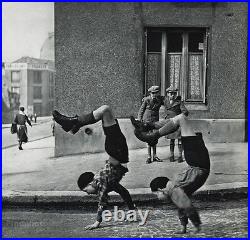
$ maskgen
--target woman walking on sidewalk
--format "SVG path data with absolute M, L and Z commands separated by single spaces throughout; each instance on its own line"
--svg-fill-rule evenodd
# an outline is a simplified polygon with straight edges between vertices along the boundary
M 23 150 L 22 145 L 23 141 L 24 143 L 28 142 L 27 130 L 26 123 L 26 122 L 32 127 L 31 123 L 27 116 L 24 112 L 24 107 L 20 107 L 19 110 L 20 110 L 19 113 L 16 114 L 14 121 L 17 125 L 17 134 L 19 146 L 19 150 Z

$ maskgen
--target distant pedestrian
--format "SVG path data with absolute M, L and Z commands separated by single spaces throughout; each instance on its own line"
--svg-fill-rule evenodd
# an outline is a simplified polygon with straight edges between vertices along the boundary
M 139 121 L 143 121 L 145 123 L 150 123 L 159 121 L 159 110 L 163 102 L 164 97 L 160 96 L 159 90 L 160 92 L 160 90 L 159 86 L 152 86 L 148 89 L 149 95 L 150 96 L 144 97 L 144 98 L 141 106 L 138 113 L 138 119 Z M 163 162 L 157 157 L 156 150 L 156 146 L 158 142 L 157 140 L 152 146 L 148 145 L 148 156 L 146 162 L 148 164 L 154 161 L 159 162 Z M 151 149 L 153 153 L 153 158 L 151 154 L 151 153 Z
M 25 113 L 24 112 L 24 107 L 20 107 L 19 111 L 20 112 L 16 114 L 14 121 L 17 125 L 17 134 L 19 146 L 19 150 L 23 150 L 22 145 L 22 143 L 24 143 L 28 142 L 28 137 L 27 132 L 26 121 L 32 128 L 32 125 L 29 119 Z
M 182 113 L 188 116 L 189 113 L 180 97 L 182 96 L 178 96 L 178 90 L 177 88 L 169 87 L 170 88 L 166 89 L 167 97 L 164 102 L 165 110 L 165 115 L 166 113 L 165 119 L 169 119 L 173 117 Z M 183 162 L 182 151 L 182 144 L 181 139 L 180 128 L 178 129 L 174 133 L 168 134 L 166 137 L 171 140 L 170 141 L 170 162 L 174 162 L 175 161 L 174 154 L 175 143 L 175 139 L 178 139 L 178 163 Z
M 37 114 L 35 112 L 34 117 L 35 124 L 37 121 Z

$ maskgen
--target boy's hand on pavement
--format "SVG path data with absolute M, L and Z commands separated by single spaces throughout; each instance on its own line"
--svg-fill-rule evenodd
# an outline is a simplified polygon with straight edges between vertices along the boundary
M 85 227 L 85 230 L 92 230 L 98 228 L 100 226 L 100 222 L 96 221 L 94 224 L 88 225 Z

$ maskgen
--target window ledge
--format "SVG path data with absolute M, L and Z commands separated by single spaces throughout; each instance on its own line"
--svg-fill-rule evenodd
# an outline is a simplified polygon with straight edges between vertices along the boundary
M 193 110 L 204 111 L 208 110 L 208 106 L 202 103 L 186 103 L 188 102 L 184 103 L 186 108 L 187 108 L 187 109 L 192 111 Z

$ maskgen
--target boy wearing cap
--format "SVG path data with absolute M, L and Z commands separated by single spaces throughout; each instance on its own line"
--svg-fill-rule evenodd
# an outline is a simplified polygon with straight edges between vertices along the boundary
M 156 193 L 159 199 L 164 199 L 169 196 L 174 204 L 178 207 L 178 214 L 182 227 L 182 231 L 179 233 L 186 233 L 186 227 L 188 223 L 188 218 L 193 223 L 196 232 L 200 231 L 201 221 L 198 212 L 192 204 L 190 198 L 191 195 L 204 184 L 209 175 L 210 169 L 210 158 L 201 133 L 195 133 L 191 127 L 186 116 L 183 113 L 170 119 L 160 128 L 158 130 L 148 131 L 153 126 L 143 125 L 138 121 L 131 119 L 135 129 L 135 136 L 142 141 L 149 143 L 154 141 L 159 138 L 175 131 L 179 128 L 181 129 L 181 138 L 184 150 L 184 154 L 188 168 L 182 173 L 177 175 L 173 181 L 169 181 L 169 178 L 163 177 L 155 178 L 150 185 L 152 191 Z
M 82 114 L 81 116 L 69 117 L 61 114 L 55 110 L 52 113 L 55 121 L 67 132 L 70 132 L 74 134 L 78 132 L 82 126 L 93 124 L 102 119 L 103 130 L 106 137 L 105 140 L 105 149 L 109 156 L 109 158 L 106 162 L 105 167 L 96 174 L 89 172 L 83 173 L 78 180 L 78 187 L 89 194 L 99 194 L 99 200 L 97 216 L 95 223 L 86 227 L 88 229 L 98 228 L 102 220 L 102 211 L 106 208 L 108 199 L 108 193 L 112 191 L 119 193 L 130 209 L 135 209 L 135 208 L 128 190 L 119 183 L 122 178 L 128 170 L 126 165 L 129 161 L 128 154 L 128 149 L 126 139 L 119 126 L 118 120 L 114 118 L 111 108 L 107 105 L 103 105 L 97 109 L 87 114 Z
M 145 123 L 153 123 L 159 121 L 159 111 L 160 107 L 164 104 L 163 99 L 163 98 L 159 93 L 160 89 L 159 86 L 152 86 L 148 89 L 149 95 L 142 100 L 143 101 L 138 113 L 138 117 L 139 121 L 141 121 Z M 158 142 L 159 141 L 155 141 L 152 146 L 148 145 L 148 157 L 146 161 L 147 164 L 151 163 L 152 161 L 161 162 L 163 161 L 159 159 L 156 154 L 156 146 Z M 153 156 L 153 160 L 151 154 L 151 150 L 152 148 Z
M 187 117 L 189 112 L 188 111 L 185 106 L 182 100 L 181 101 L 181 96 L 178 96 L 178 89 L 171 86 L 167 89 L 166 88 L 167 97 L 164 102 L 165 110 L 165 115 L 166 113 L 165 119 L 168 119 L 180 114 L 184 113 Z M 177 129 L 174 133 L 167 135 L 167 138 L 170 139 L 170 162 L 174 162 L 174 153 L 175 143 L 175 139 L 178 139 L 178 148 L 179 152 L 178 157 L 178 163 L 183 162 L 182 153 L 182 149 L 181 138 L 180 129 Z
M 94 229 L 99 227 L 102 221 L 102 213 L 108 205 L 108 193 L 114 191 L 119 194 L 127 205 L 130 210 L 136 209 L 135 205 L 134 205 L 130 194 L 126 188 L 119 183 L 122 178 L 128 170 L 120 164 L 114 165 L 107 160 L 104 168 L 100 170 L 95 174 L 91 172 L 86 172 L 81 174 L 77 182 L 79 189 L 89 194 L 96 194 L 99 196 L 99 200 L 97 213 L 96 220 L 94 224 L 86 226 L 86 229 Z

